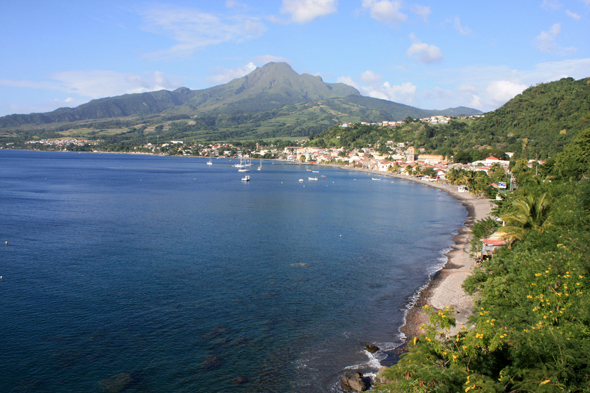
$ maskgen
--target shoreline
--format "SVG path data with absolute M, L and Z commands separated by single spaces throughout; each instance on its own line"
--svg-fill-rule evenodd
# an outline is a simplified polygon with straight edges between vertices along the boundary
M 427 182 L 411 177 L 391 173 L 341 166 L 337 168 L 385 177 L 410 181 L 442 190 L 458 200 L 468 212 L 462 227 L 452 229 L 457 231 L 450 250 L 444 254 L 447 260 L 441 269 L 432 275 L 430 279 L 419 291 L 416 295 L 416 300 L 407 310 L 404 319 L 404 324 L 399 328 L 399 332 L 404 336 L 404 341 L 407 342 L 421 333 L 420 326 L 428 321 L 428 317 L 422 310 L 423 305 L 428 305 L 436 309 L 442 309 L 447 305 L 455 307 L 456 326 L 452 328 L 450 334 L 455 335 L 460 331 L 462 326 L 467 327 L 468 318 L 473 314 L 473 299 L 464 292 L 462 288 L 463 281 L 471 274 L 475 266 L 475 262 L 468 254 L 471 237 L 471 228 L 476 221 L 484 218 L 490 214 L 493 206 L 490 200 L 474 196 L 467 193 L 458 193 L 456 185 L 444 185 L 431 182 Z M 387 357 L 380 362 L 382 366 L 388 367 L 397 363 L 404 346 L 403 343 L 400 347 L 386 352 Z
M 476 263 L 466 252 L 470 248 L 471 233 L 470 229 L 476 221 L 484 218 L 490 214 L 493 204 L 487 199 L 473 196 L 467 193 L 459 193 L 455 185 L 444 185 L 420 180 L 411 176 L 407 176 L 386 172 L 351 167 L 343 165 L 308 163 L 297 163 L 290 165 L 307 165 L 327 167 L 373 175 L 381 177 L 410 181 L 444 191 L 459 201 L 467 211 L 466 219 L 460 228 L 449 228 L 456 231 L 450 250 L 444 254 L 447 259 L 441 269 L 434 273 L 424 285 L 416 293 L 413 301 L 405 312 L 403 325 L 398 329 L 404 343 L 421 333 L 420 326 L 428 321 L 427 315 L 421 310 L 424 305 L 428 305 L 436 309 L 442 309 L 447 305 L 455 307 L 456 326 L 451 329 L 450 335 L 458 333 L 463 325 L 467 327 L 467 321 L 473 311 L 472 301 L 471 297 L 465 294 L 462 288 L 463 281 L 470 275 Z M 382 366 L 390 366 L 396 363 L 405 345 L 401 345 L 393 350 L 385 351 L 386 358 L 380 361 Z M 160 156 L 168 156 L 160 154 L 131 152 L 77 152 L 77 153 L 132 154 Z M 262 159 L 266 161 L 284 161 L 273 159 Z M 201 156 L 191 156 L 197 158 L 208 158 Z

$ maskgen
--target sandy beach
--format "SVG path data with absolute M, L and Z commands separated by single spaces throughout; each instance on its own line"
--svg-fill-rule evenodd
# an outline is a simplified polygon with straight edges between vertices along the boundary
M 420 334 L 420 326 L 428 321 L 426 314 L 422 312 L 422 307 L 427 304 L 437 309 L 442 309 L 446 306 L 454 306 L 456 313 L 456 325 L 451 331 L 451 335 L 456 334 L 463 326 L 467 327 L 467 321 L 472 312 L 472 298 L 465 293 L 462 288 L 463 281 L 470 275 L 475 265 L 475 261 L 468 254 L 471 235 L 471 228 L 476 221 L 484 218 L 489 215 L 494 205 L 487 199 L 474 196 L 464 192 L 457 192 L 457 185 L 444 185 L 420 180 L 410 176 L 406 176 L 389 173 L 343 167 L 341 169 L 352 170 L 372 174 L 381 177 L 393 178 L 416 182 L 424 185 L 440 189 L 448 193 L 460 201 L 469 213 L 463 227 L 457 230 L 458 234 L 453 238 L 454 244 L 451 251 L 446 254 L 447 262 L 441 270 L 436 273 L 428 285 L 421 293 L 415 305 L 407 312 L 405 325 L 400 330 L 408 340 Z

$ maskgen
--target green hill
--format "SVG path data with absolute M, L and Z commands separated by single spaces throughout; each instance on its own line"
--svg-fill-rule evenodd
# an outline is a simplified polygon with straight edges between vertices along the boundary
M 447 125 L 433 125 L 426 123 L 416 122 L 393 128 L 377 126 L 356 125 L 346 128 L 335 126 L 316 136 L 313 142 L 316 146 L 326 146 L 335 145 L 353 147 L 381 144 L 389 140 L 400 142 L 409 142 L 417 147 L 448 156 L 462 152 L 465 160 L 478 160 L 478 151 L 491 151 L 514 152 L 519 157 L 544 159 L 559 152 L 582 130 L 590 126 L 590 78 L 582 79 L 577 81 L 571 78 L 565 78 L 559 81 L 541 84 L 531 87 L 508 102 L 500 108 L 476 120 L 453 120 Z M 393 116 L 408 112 L 414 118 L 443 114 L 446 111 L 423 111 L 410 107 L 403 108 L 398 104 L 385 101 L 376 103 L 371 106 L 383 120 L 387 120 L 387 111 Z M 374 101 L 365 102 L 367 97 L 351 96 L 333 101 L 365 104 L 362 106 L 366 111 Z M 473 114 L 473 112 L 457 110 L 458 113 Z
M 545 157 L 560 151 L 583 129 L 590 125 L 590 78 L 581 79 L 576 81 L 572 78 L 564 78 L 558 81 L 540 84 L 529 88 L 496 110 L 486 115 L 486 117 L 474 123 L 470 131 L 479 141 L 488 144 L 494 144 L 509 151 L 522 151 L 524 155 L 532 158 L 536 156 Z

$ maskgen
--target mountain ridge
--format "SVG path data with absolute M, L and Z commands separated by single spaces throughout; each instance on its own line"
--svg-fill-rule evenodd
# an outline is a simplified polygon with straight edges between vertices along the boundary
M 14 114 L 0 117 L 0 128 L 16 128 L 27 125 L 45 125 L 92 120 L 99 120 L 137 116 L 186 114 L 195 115 L 209 113 L 219 114 L 258 113 L 280 108 L 292 104 L 340 98 L 375 109 L 380 106 L 380 110 L 403 118 L 411 113 L 418 117 L 425 114 L 445 114 L 449 112 L 455 112 L 460 108 L 450 108 L 446 110 L 425 110 L 389 101 L 362 96 L 357 89 L 342 83 L 325 83 L 321 77 L 307 74 L 298 74 L 286 63 L 267 63 L 241 78 L 237 78 L 227 83 L 200 90 L 193 90 L 183 87 L 170 91 L 163 90 L 95 99 L 74 108 L 60 108 L 51 112 L 24 114 Z M 461 114 L 482 113 L 473 109 L 465 108 Z M 390 119 L 391 115 L 383 113 Z

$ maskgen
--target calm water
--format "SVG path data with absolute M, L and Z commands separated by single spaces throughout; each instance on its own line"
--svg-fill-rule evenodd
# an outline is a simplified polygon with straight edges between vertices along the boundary
M 369 371 L 378 365 L 363 349 L 369 342 L 388 349 L 397 345 L 406 304 L 443 260 L 442 254 L 451 245 L 453 233 L 467 217 L 463 207 L 446 193 L 418 184 L 395 180 L 372 181 L 367 174 L 313 167 L 321 173 L 308 172 L 306 166 L 264 165 L 262 171 L 251 170 L 252 182 L 244 183 L 230 160 L 216 160 L 208 167 L 205 159 L 121 155 L 0 151 L 0 368 L 0 392 L 102 392 L 101 380 L 126 372 L 133 380 L 125 392 L 338 392 L 338 380 L 347 367 Z M 310 175 L 321 176 L 318 182 L 306 181 Z

